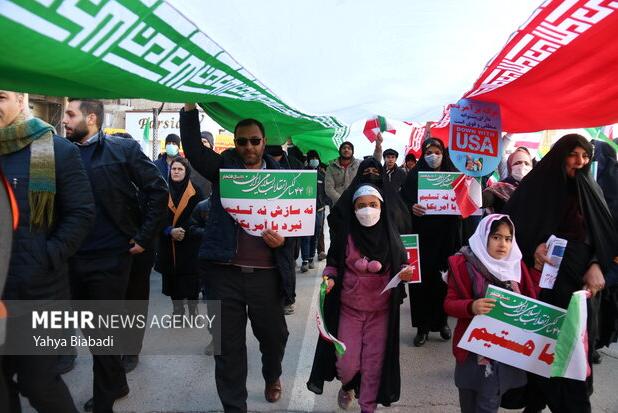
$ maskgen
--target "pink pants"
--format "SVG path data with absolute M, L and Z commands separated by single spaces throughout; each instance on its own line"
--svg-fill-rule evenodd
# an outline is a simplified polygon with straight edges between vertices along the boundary
M 388 323 L 388 310 L 373 312 L 359 311 L 342 304 L 340 312 L 338 339 L 344 342 L 347 348 L 344 356 L 338 359 L 336 365 L 338 376 L 343 384 L 349 383 L 357 373 L 361 373 L 361 379 L 359 403 L 363 412 L 374 412 L 377 406 L 376 398 L 379 390 L 385 348 Z

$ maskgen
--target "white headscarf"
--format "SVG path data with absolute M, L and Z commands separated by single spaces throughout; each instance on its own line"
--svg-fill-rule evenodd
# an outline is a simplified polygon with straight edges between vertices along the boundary
M 496 214 L 492 214 L 483 218 L 477 227 L 475 233 L 469 238 L 469 245 L 475 255 L 493 276 L 503 282 L 514 281 L 519 283 L 521 278 L 521 265 L 522 255 L 515 238 L 515 231 L 513 230 L 513 236 L 511 249 L 509 255 L 502 259 L 496 259 L 490 256 L 487 250 L 488 240 L 492 223 L 504 217 L 506 217 L 514 228 L 514 226 L 508 215 Z

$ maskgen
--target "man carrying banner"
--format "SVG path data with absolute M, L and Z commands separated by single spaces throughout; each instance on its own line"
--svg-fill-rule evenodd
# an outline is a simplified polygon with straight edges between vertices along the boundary
M 79 149 L 95 195 L 96 215 L 94 227 L 70 263 L 71 291 L 73 300 L 125 300 L 132 255 L 143 253 L 157 235 L 163 225 L 168 197 L 167 185 L 156 167 L 145 155 L 136 141 L 105 135 L 102 130 L 104 107 L 100 101 L 84 99 L 70 99 L 63 121 L 66 129 L 67 139 L 75 143 Z M 91 348 L 93 355 L 93 397 L 84 405 L 84 410 L 98 412 L 112 412 L 114 401 L 127 395 L 129 391 L 125 371 L 119 354 L 96 354 L 97 348 Z M 138 191 L 146 208 L 141 211 Z
M 27 118 L 24 94 L 0 90 L 0 166 L 12 187 L 19 213 L 19 221 L 14 235 L 6 285 L 2 296 L 2 300 L 67 300 L 70 294 L 67 270 L 67 259 L 76 252 L 92 225 L 94 218 L 94 203 L 91 189 L 77 148 L 55 134 L 54 128 L 37 118 Z M 2 356 L 4 378 L 9 385 L 9 412 L 21 412 L 18 390 L 28 399 L 33 408 L 40 412 L 77 412 L 71 394 L 54 368 L 58 357 L 52 354 L 36 356 Z M 8 321 L 7 345 L 11 343 L 12 323 L 17 321 L 12 316 Z M 26 343 L 13 343 L 19 346 Z
M 236 126 L 234 132 L 235 147 L 219 154 L 201 144 L 199 126 L 198 111 L 194 104 L 186 104 L 180 115 L 180 128 L 183 147 L 188 158 L 196 170 L 213 183 L 213 191 L 210 198 L 211 208 L 199 253 L 201 275 L 205 280 L 208 300 L 221 300 L 221 327 L 220 354 L 215 355 L 215 376 L 218 394 L 226 412 L 247 412 L 247 391 L 246 386 L 247 372 L 246 325 L 248 315 L 262 354 L 262 372 L 265 383 L 265 399 L 270 402 L 276 402 L 281 398 L 282 390 L 280 376 L 282 372 L 282 362 L 288 335 L 283 306 L 283 278 L 288 272 L 294 245 L 273 230 L 265 230 L 260 237 L 248 235 L 225 210 L 221 203 L 219 173 L 221 169 L 280 169 L 278 162 L 265 153 L 266 140 L 263 125 L 255 119 L 241 120 Z

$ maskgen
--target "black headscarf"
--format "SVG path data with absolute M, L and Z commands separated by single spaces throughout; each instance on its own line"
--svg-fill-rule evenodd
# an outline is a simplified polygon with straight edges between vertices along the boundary
M 588 238 L 604 272 L 618 253 L 618 239 L 613 220 L 600 188 L 590 175 L 590 163 L 577 171 L 574 178 L 567 177 L 565 166 L 566 157 L 577 147 L 583 148 L 592 159 L 593 147 L 583 136 L 571 134 L 562 137 L 522 181 L 505 206 L 504 212 L 510 215 L 516 227 L 518 242 L 525 261 L 531 267 L 534 262 L 534 252 L 537 246 L 546 241 L 549 235 L 555 234 L 564 223 L 564 215 L 565 207 L 573 193 L 576 195 L 578 204 L 585 221 Z
M 410 206 L 418 202 L 418 172 L 436 171 L 443 172 L 457 172 L 456 168 L 452 162 L 449 155 L 448 150 L 440 139 L 436 138 L 428 138 L 422 145 L 422 154 L 416 165 L 408 174 L 404 183 L 401 188 L 401 195 L 406 204 Z M 428 165 L 424 158 L 425 151 L 431 146 L 435 146 L 441 150 L 443 156 L 441 165 L 435 170 Z
M 418 171 L 431 171 L 452 172 L 456 172 L 457 170 L 450 158 L 448 150 L 445 146 L 443 142 L 438 138 L 430 138 L 423 142 L 422 147 L 422 154 L 416 165 L 414 169 Z M 432 146 L 438 147 L 441 151 L 443 156 L 442 162 L 439 168 L 435 170 L 429 167 L 427 163 L 424 158 L 425 151 Z
M 406 234 L 411 232 L 412 226 L 410 216 L 406 206 L 397 192 L 388 187 L 384 187 L 385 173 L 383 165 L 376 159 L 372 156 L 365 158 L 360 164 L 356 175 L 349 186 L 344 192 L 332 209 L 331 213 L 328 218 L 329 226 L 332 232 L 337 230 L 338 224 L 349 212 L 348 206 L 352 201 L 353 195 L 356 189 L 362 184 L 371 184 L 380 190 L 388 207 L 388 212 L 390 215 L 390 219 L 398 229 L 400 234 Z M 364 175 L 363 172 L 370 167 L 376 168 L 379 172 L 379 176 L 373 175 Z
M 359 249 L 362 255 L 368 258 L 368 260 L 378 260 L 385 268 L 389 260 L 389 241 L 387 223 L 384 217 L 384 203 L 381 201 L 381 207 L 380 220 L 373 227 L 366 227 L 362 226 L 356 217 L 354 211 L 354 204 L 353 201 L 349 213 L 352 217 L 350 224 L 350 233 L 355 244 Z M 356 188 L 366 185 L 376 188 L 383 198 L 385 198 L 381 190 L 374 185 L 365 184 L 361 184 Z
M 191 172 L 191 167 L 188 163 L 182 163 L 186 170 L 185 176 L 183 180 L 179 182 L 172 181 L 170 174 L 169 187 L 170 195 L 175 206 L 178 206 L 179 202 L 183 195 L 186 190 L 190 180 Z M 172 164 L 175 162 L 173 161 L 170 165 L 170 170 Z

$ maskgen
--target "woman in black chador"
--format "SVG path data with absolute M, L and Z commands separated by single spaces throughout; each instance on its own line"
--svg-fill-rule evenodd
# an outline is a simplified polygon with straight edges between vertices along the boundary
M 571 134 L 561 138 L 550 151 L 523 180 L 506 205 L 505 212 L 510 215 L 518 232 L 518 242 L 525 262 L 540 271 L 546 260 L 547 248 L 545 243 L 550 235 L 554 235 L 568 242 L 553 289 L 541 289 L 539 297 L 542 301 L 567 309 L 573 292 L 586 288 L 593 294 L 588 303 L 588 335 L 590 356 L 599 333 L 598 325 L 600 292 L 605 286 L 604 273 L 618 257 L 618 237 L 612 216 L 603 197 L 602 191 L 590 175 L 590 163 L 593 153 L 593 147 L 583 136 Z M 592 392 L 592 374 L 585 382 L 563 378 L 537 378 L 546 402 L 552 412 L 591 412 L 589 396 Z
M 430 138 L 424 142 L 422 147 L 423 155 L 414 169 L 410 171 L 401 189 L 401 195 L 412 212 L 412 223 L 415 233 L 419 234 L 420 263 L 422 275 L 422 282 L 417 284 L 409 284 L 412 326 L 417 328 L 417 333 L 414 339 L 414 346 L 424 346 L 430 331 L 439 331 L 442 338 L 447 341 L 451 336 L 443 306 L 447 288 L 446 284 L 442 279 L 441 272 L 448 269 L 447 258 L 457 252 L 461 246 L 462 233 L 462 221 L 460 216 L 444 215 L 425 215 L 425 208 L 418 204 L 418 171 L 447 172 L 456 172 L 442 141 L 436 138 Z

